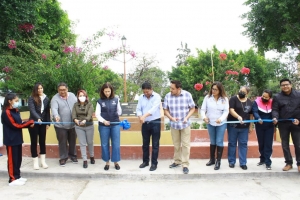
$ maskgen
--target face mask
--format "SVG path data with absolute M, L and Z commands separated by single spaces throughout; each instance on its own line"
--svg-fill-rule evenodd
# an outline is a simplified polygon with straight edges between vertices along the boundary
M 264 103 L 266 103 L 270 100 L 267 99 L 261 98 Z
M 85 102 L 86 101 L 86 97 L 84 96 L 82 96 L 78 98 L 80 102 Z
M 14 102 L 12 106 L 14 108 L 18 108 L 19 106 L 19 102 Z
M 246 94 L 243 92 L 239 92 L 238 94 L 239 98 L 245 98 Z

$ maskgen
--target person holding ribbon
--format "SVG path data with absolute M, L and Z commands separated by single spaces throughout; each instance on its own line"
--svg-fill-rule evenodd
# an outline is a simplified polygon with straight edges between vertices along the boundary
M 203 101 L 201 108 L 201 114 L 202 118 L 207 125 L 207 127 L 210 139 L 210 159 L 206 166 L 210 166 L 215 164 L 214 170 L 219 170 L 221 163 L 221 159 L 223 151 L 224 146 L 223 142 L 224 140 L 224 136 L 227 125 L 225 122 L 227 121 L 227 117 L 229 112 L 229 103 L 222 83 L 218 82 L 214 82 L 211 86 L 210 90 L 208 95 L 206 95 Z M 215 152 L 217 148 L 217 158 L 215 161 Z
M 30 150 L 31 148 L 31 153 L 33 160 L 33 169 L 37 170 L 39 169 L 39 165 L 37 149 L 37 141 L 39 141 L 40 151 L 41 166 L 45 169 L 49 167 L 48 166 L 45 161 L 46 153 L 46 130 L 49 128 L 50 124 L 50 101 L 48 97 L 44 94 L 43 85 L 40 83 L 36 83 L 33 88 L 32 94 L 31 95 L 28 100 L 28 105 L 30 113 L 29 119 L 32 119 L 37 122 L 49 122 L 49 124 L 37 124 L 32 128 L 28 128 L 29 131 L 31 143 Z
M 174 162 L 168 168 L 174 168 L 182 165 L 184 174 L 188 174 L 189 170 L 190 144 L 190 138 L 191 134 L 190 127 L 191 123 L 190 123 L 189 119 L 195 111 L 195 104 L 192 97 L 191 93 L 188 92 L 182 89 L 182 85 L 180 81 L 172 80 L 170 86 L 170 92 L 165 95 L 163 106 L 164 112 L 166 116 L 170 119 L 171 131 L 172 138 L 174 146 Z
M 122 112 L 119 100 L 114 94 L 114 89 L 110 83 L 106 83 L 101 86 L 100 92 L 100 99 L 97 101 L 95 114 L 98 120 L 99 126 L 99 130 L 101 141 L 102 159 L 106 162 L 104 170 L 109 170 L 110 165 L 109 161 L 111 160 L 114 164 L 116 170 L 120 170 L 120 167 L 118 163 L 120 160 L 120 123 L 119 116 Z M 111 158 L 110 156 L 110 139 L 111 141 L 112 149 Z
M 90 157 L 90 162 L 91 164 L 95 164 L 94 153 L 94 147 L 93 143 L 94 135 L 93 114 L 94 111 L 92 103 L 90 102 L 89 101 L 87 94 L 85 90 L 79 90 L 77 93 L 77 97 L 78 101 L 74 104 L 72 111 L 72 119 L 75 123 L 75 130 L 80 144 L 80 148 L 83 161 L 83 168 L 87 168 L 88 166 L 87 161 L 87 157 L 86 146 L 88 146 L 89 153 Z
M 7 153 L 7 164 L 9 179 L 9 186 L 20 186 L 25 184 L 28 179 L 21 177 L 21 173 L 20 169 L 22 162 L 22 145 L 23 141 L 22 128 L 34 127 L 34 122 L 32 119 L 28 121 L 22 121 L 19 110 L 17 109 L 19 105 L 19 100 L 18 96 L 14 93 L 8 93 L 5 97 L 4 101 L 3 108 L 1 115 L 1 121 L 3 125 L 3 142 L 6 147 Z
M 278 124 L 279 134 L 280 132 L 281 143 L 285 160 L 286 165 L 281 169 L 284 171 L 290 171 L 293 167 L 293 158 L 290 151 L 290 135 L 292 139 L 295 149 L 296 161 L 298 172 L 300 172 L 300 126 L 296 125 L 299 123 L 300 115 L 300 92 L 292 88 L 291 81 L 286 78 L 281 80 L 280 79 L 280 84 L 281 92 L 277 93 L 273 98 L 272 111 L 272 115 L 274 124 Z
M 139 98 L 138 103 L 136 108 L 136 112 L 139 119 L 140 123 L 142 123 L 142 137 L 143 143 L 142 147 L 143 153 L 143 163 L 138 167 L 143 168 L 149 165 L 149 158 L 150 154 L 149 150 L 150 140 L 152 136 L 152 149 L 151 164 L 150 171 L 155 171 L 157 168 L 158 160 L 157 162 L 159 151 L 159 144 L 161 133 L 161 114 L 160 110 L 161 102 L 161 98 L 159 94 L 153 91 L 152 85 L 148 82 L 142 83 L 142 88 L 143 94 Z
M 265 163 L 267 170 L 271 170 L 271 163 L 272 165 L 271 157 L 273 149 L 272 149 L 274 134 L 274 126 L 272 122 L 272 91 L 268 89 L 264 90 L 261 97 L 257 97 L 252 106 L 252 110 L 255 120 L 259 120 L 258 121 L 255 125 L 255 129 L 257 137 L 259 148 L 260 156 L 260 160 L 257 165 L 258 166 L 264 165 Z M 268 118 L 271 122 L 265 122 L 261 119 L 267 120 Z
M 242 86 L 239 91 L 237 95 L 230 98 L 229 103 L 229 109 L 228 122 L 237 120 L 241 123 L 227 123 L 228 139 L 228 159 L 230 168 L 234 168 L 236 161 L 236 156 L 237 142 L 238 146 L 239 162 L 240 166 L 243 170 L 247 170 L 247 161 L 248 139 L 248 134 L 252 132 L 253 128 L 253 123 L 244 123 L 243 120 L 249 120 L 253 118 L 252 111 L 252 104 L 251 100 L 247 98 L 247 96 L 250 90 L 247 86 Z

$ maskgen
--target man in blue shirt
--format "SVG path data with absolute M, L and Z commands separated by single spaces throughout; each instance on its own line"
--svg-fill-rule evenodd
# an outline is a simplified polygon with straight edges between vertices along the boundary
M 140 123 L 142 123 L 142 132 L 143 144 L 142 148 L 143 152 L 143 163 L 138 167 L 143 168 L 149 165 L 149 151 L 150 139 L 152 135 L 152 149 L 151 164 L 150 171 L 156 170 L 158 162 L 159 144 L 160 137 L 161 133 L 161 116 L 160 111 L 161 99 L 160 95 L 153 91 L 151 84 L 147 82 L 142 84 L 143 95 L 139 96 L 138 104 L 136 110 L 137 115 L 139 119 Z

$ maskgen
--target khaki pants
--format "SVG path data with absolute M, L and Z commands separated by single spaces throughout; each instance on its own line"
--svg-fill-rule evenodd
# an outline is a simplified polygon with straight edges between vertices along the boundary
M 190 147 L 190 133 L 191 135 L 190 127 L 186 127 L 188 128 L 182 129 L 180 130 L 171 128 L 171 133 L 174 146 L 174 162 L 177 164 L 182 164 L 182 167 L 188 167 L 189 165 Z

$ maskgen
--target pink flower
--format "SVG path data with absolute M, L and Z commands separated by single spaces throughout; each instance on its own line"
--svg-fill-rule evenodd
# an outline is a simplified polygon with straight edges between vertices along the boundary
M 240 71 L 242 74 L 247 75 L 250 73 L 250 69 L 246 67 L 243 67 Z
M 203 88 L 203 84 L 198 83 L 194 85 L 194 88 L 198 91 L 199 91 Z
M 97 63 L 94 59 L 92 62 L 93 65 L 96 65 Z
M 8 45 L 9 48 L 11 49 L 15 49 L 16 47 L 16 41 L 14 40 L 10 40 L 9 44 Z
M 131 55 L 133 59 L 134 57 L 135 59 L 136 55 L 134 51 L 130 51 L 130 55 Z
M 60 69 L 60 64 L 57 64 L 55 67 L 58 69 L 59 67 Z
M 227 70 L 225 73 L 225 74 L 230 75 L 234 75 L 238 76 L 240 74 L 236 71 L 230 70 Z
M 30 23 L 23 23 L 25 24 L 21 24 L 17 27 L 22 31 L 29 32 L 34 28 L 34 25 Z
M 6 66 L 1 70 L 4 72 L 8 73 L 13 70 L 9 67 L 7 66 Z
M 48 57 L 44 54 L 41 55 L 42 59 L 46 60 L 47 58 Z
M 63 52 L 67 54 L 73 52 L 74 51 L 74 47 L 72 46 L 65 46 Z
M 208 81 L 206 81 L 205 85 L 207 85 L 212 84 Z
M 103 67 L 104 70 L 107 70 L 108 68 L 107 64 L 106 66 Z
M 227 55 L 224 53 L 220 53 L 219 58 L 223 61 L 227 59 Z

